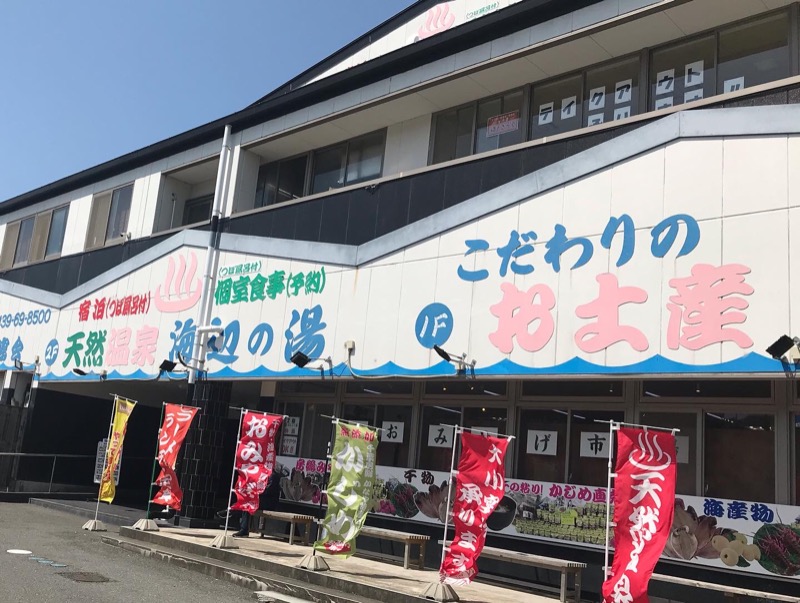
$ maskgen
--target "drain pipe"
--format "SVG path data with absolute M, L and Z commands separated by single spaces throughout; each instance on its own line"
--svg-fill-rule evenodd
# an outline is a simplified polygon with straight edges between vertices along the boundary
M 216 280 L 216 274 L 219 258 L 219 245 L 221 220 L 228 190 L 232 154 L 230 147 L 231 125 L 226 125 L 223 137 L 214 196 L 206 261 L 206 266 L 202 284 L 202 292 L 194 346 L 191 358 L 189 362 L 188 387 L 187 397 L 191 400 L 193 396 L 194 386 L 199 373 L 203 373 L 206 354 L 206 342 L 208 334 L 213 332 L 221 333 L 221 328 L 209 326 L 213 301 L 213 292 Z

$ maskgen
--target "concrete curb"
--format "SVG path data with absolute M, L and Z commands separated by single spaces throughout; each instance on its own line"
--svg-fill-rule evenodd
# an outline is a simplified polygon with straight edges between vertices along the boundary
M 160 533 L 138 531 L 123 526 L 120 530 L 120 538 L 142 545 L 154 545 L 175 554 L 210 564 L 227 564 L 241 572 L 250 572 L 256 575 L 278 576 L 280 580 L 275 584 L 268 584 L 267 590 L 272 590 L 314 601 L 325 601 L 316 597 L 316 593 L 334 593 L 341 598 L 330 599 L 331 603 L 358 601 L 379 601 L 383 603 L 419 603 L 426 600 L 417 594 L 396 591 L 350 580 L 330 572 L 314 572 L 274 562 L 267 559 L 243 554 L 234 550 L 219 549 L 171 538 Z M 288 592 L 279 586 L 284 582 L 299 584 L 304 592 Z
M 94 509 L 86 509 L 55 500 L 30 498 L 29 504 L 67 513 L 81 517 L 90 519 L 94 519 L 95 515 Z M 105 523 L 117 526 L 130 525 L 133 523 L 130 516 L 114 514 L 104 510 L 102 504 L 97 518 L 101 521 Z M 144 517 L 144 511 L 140 514 Z
M 274 601 L 293 603 L 300 601 L 316 603 L 374 603 L 391 601 L 395 603 L 394 599 L 379 599 L 369 598 L 317 585 L 310 585 L 308 580 L 298 580 L 286 575 L 285 570 L 290 569 L 278 564 L 272 564 L 284 570 L 283 572 L 271 572 L 245 567 L 240 561 L 246 560 L 261 561 L 232 551 L 221 551 L 198 545 L 192 545 L 207 553 L 212 552 L 223 553 L 227 560 L 213 559 L 208 555 L 190 553 L 160 546 L 154 547 L 148 543 L 135 541 L 124 536 L 105 535 L 100 538 L 103 543 L 114 546 L 149 557 L 241 586 L 250 590 L 256 590 L 252 597 L 258 597 L 257 593 L 269 593 Z M 411 602 L 418 603 L 421 599 L 414 597 L 404 597 L 399 603 Z M 137 534 L 152 536 L 158 534 L 137 532 Z M 121 528 L 128 533 L 134 531 L 129 528 Z

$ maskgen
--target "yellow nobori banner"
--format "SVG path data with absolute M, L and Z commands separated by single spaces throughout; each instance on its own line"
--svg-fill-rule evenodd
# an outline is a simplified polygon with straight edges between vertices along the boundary
M 115 485 L 113 476 L 121 457 L 121 450 L 127 426 L 127 422 L 137 402 L 115 396 L 114 411 L 109 442 L 106 450 L 106 454 L 99 492 L 99 500 L 104 502 L 111 503 L 115 495 Z

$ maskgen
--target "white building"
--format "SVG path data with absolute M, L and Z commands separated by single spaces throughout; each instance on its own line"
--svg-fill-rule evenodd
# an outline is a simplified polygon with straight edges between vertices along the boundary
M 0 369 L 4 369 L 5 447 L 16 451 L 91 454 L 106 430 L 110 391 L 140 400 L 128 437 L 121 487 L 144 500 L 161 401 L 187 398 L 185 373 L 158 371 L 164 359 L 196 364 L 195 329 L 201 323 L 225 329 L 193 396 L 206 409 L 187 445 L 181 470 L 188 518 L 207 519 L 224 504 L 234 416 L 228 405 L 277 410 L 294 418 L 282 441 L 286 498 L 303 505 L 318 497 L 319 465 L 325 456 L 332 415 L 393 428 L 397 436 L 378 447 L 383 481 L 372 521 L 386 525 L 409 520 L 425 531 L 438 526 L 439 488 L 450 464 L 449 423 L 516 435 L 507 460 L 507 517 L 498 517 L 491 532 L 494 544 L 587 559 L 599 573 L 608 434 L 595 418 L 680 428 L 678 492 L 683 505 L 708 518 L 699 524 L 688 512 L 677 512 L 675 524 L 697 541 L 675 534 L 672 562 L 662 570 L 779 591 L 795 590 L 800 568 L 762 552 L 762 561 L 728 568 L 704 542 L 709 521 L 760 540 L 764 524 L 799 524 L 800 506 L 800 409 L 791 341 L 773 358 L 765 351 L 779 336 L 800 330 L 791 302 L 800 294 L 800 280 L 792 277 L 792 238 L 800 222 L 800 70 L 798 4 L 781 0 L 456 0 L 445 2 L 422 0 L 254 104 L 225 118 L 0 203 Z M 50 469 L 23 464 L 11 474 L 18 488 L 46 480 Z M 203 307 L 204 269 L 210 252 L 215 282 Z M 303 368 L 290 361 L 295 352 L 320 359 Z M 76 485 L 75 465 L 54 481 Z M 455 361 L 445 362 L 433 345 L 445 349 Z M 222 215 L 210 220 L 215 198 Z

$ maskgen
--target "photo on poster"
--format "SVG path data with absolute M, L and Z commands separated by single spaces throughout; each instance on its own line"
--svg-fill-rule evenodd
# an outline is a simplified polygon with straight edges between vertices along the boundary
M 684 92 L 684 103 L 688 103 L 694 101 L 699 100 L 703 98 L 703 91 L 702 87 L 697 89 L 691 90 Z
M 656 79 L 656 96 L 673 93 L 675 80 L 675 69 L 669 69 L 658 73 Z
M 684 88 L 689 88 L 702 85 L 704 82 L 704 60 L 700 60 L 685 65 L 684 82 Z
M 556 456 L 558 451 L 558 431 L 528 430 L 527 435 L 526 453 L 532 455 Z
M 670 97 L 666 97 L 660 98 L 655 100 L 655 110 L 659 110 L 675 106 L 674 105 L 674 101 L 672 96 L 668 96 Z
M 539 106 L 538 125 L 540 126 L 550 124 L 553 122 L 553 118 L 554 102 L 543 104 Z
M 615 88 L 615 104 L 619 104 L 630 103 L 632 96 L 632 79 L 628 79 L 620 82 L 617 82 Z
M 630 106 L 621 107 L 615 108 L 614 113 L 614 119 L 615 121 L 627 118 L 631 116 L 631 110 Z
M 602 124 L 604 121 L 604 114 L 602 113 L 587 116 L 587 125 L 592 126 Z
M 567 120 L 576 117 L 577 113 L 577 96 L 572 96 L 562 99 L 561 106 L 561 120 Z
M 590 91 L 588 103 L 590 112 L 592 110 L 604 109 L 605 105 L 606 90 L 604 86 L 602 87 L 595 88 Z
M 381 425 L 382 431 L 381 430 L 380 442 L 386 444 L 396 444 L 403 443 L 404 439 L 404 429 L 405 423 L 401 421 L 383 421 Z
M 735 92 L 741 90 L 745 88 L 745 80 L 744 76 L 730 79 L 724 81 L 723 85 L 723 89 L 724 93 L 728 93 Z

